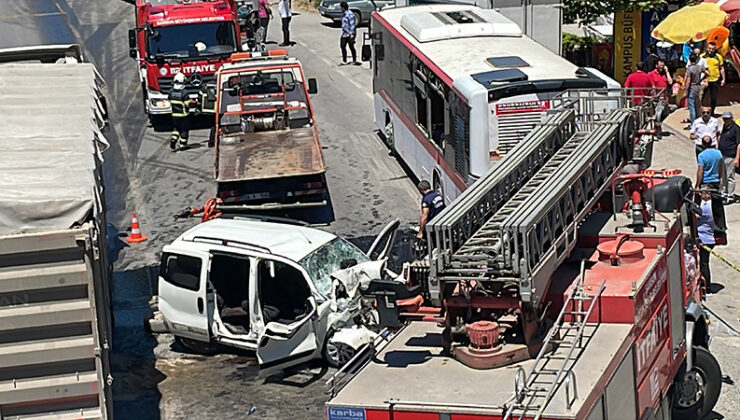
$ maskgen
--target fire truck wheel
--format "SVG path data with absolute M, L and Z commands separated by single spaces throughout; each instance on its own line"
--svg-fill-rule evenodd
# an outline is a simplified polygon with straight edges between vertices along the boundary
M 219 348 L 218 344 L 213 342 L 208 343 L 204 342 L 181 337 L 176 336 L 175 338 L 176 342 L 194 353 L 205 355 L 211 355 L 216 354 Z
M 683 378 L 677 380 L 674 385 L 673 400 L 673 418 L 677 420 L 696 420 L 711 412 L 720 395 L 722 374 L 718 362 L 709 351 L 701 347 L 694 347 L 694 369 L 686 375 L 685 365 L 679 370 L 677 378 Z
M 344 343 L 338 343 L 330 341 L 335 331 L 331 330 L 327 335 L 322 352 L 322 356 L 329 366 L 336 368 L 340 368 L 356 355 L 356 349 Z

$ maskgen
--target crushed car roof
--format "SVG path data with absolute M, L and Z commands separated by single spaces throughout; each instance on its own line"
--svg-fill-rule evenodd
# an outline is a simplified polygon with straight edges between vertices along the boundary
M 269 250 L 270 253 L 290 259 L 294 261 L 298 261 L 326 243 L 337 237 L 333 234 L 316 229 L 288 224 L 236 219 L 215 219 L 198 225 L 188 230 L 179 237 L 177 241 L 192 241 L 197 238 L 206 239 L 215 239 Z

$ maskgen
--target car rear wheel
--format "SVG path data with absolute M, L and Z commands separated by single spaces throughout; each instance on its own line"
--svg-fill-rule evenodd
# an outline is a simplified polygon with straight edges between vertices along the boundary
M 360 11 L 354 10 L 352 12 L 354 16 L 355 20 L 355 25 L 359 27 L 362 23 Z

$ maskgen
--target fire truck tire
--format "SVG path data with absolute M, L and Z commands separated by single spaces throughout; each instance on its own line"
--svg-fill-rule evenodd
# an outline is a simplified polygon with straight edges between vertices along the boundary
M 634 146 L 634 140 L 636 133 L 635 126 L 636 128 L 635 119 L 633 118 L 627 118 L 620 126 L 618 131 L 619 141 L 617 144 L 620 156 L 627 160 L 631 160 L 633 156 Z
M 674 384 L 672 416 L 674 420 L 695 420 L 701 418 L 712 411 L 720 395 L 722 379 L 721 367 L 715 358 L 706 348 L 694 346 L 693 372 L 698 376 L 686 375 L 685 370 L 685 364 L 680 369 L 677 376 L 678 380 Z M 698 386 L 701 388 L 701 396 L 696 399 L 693 389 Z
M 213 355 L 217 353 L 219 349 L 218 343 L 212 342 L 204 342 L 190 339 L 182 337 L 176 336 L 175 339 L 176 342 L 194 353 L 205 355 Z

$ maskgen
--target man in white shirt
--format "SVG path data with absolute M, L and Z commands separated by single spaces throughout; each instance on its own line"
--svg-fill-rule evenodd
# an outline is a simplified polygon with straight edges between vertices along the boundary
M 711 116 L 709 107 L 703 107 L 701 111 L 701 116 L 692 123 L 690 131 L 690 138 L 695 141 L 697 159 L 698 155 L 705 149 L 702 145 L 702 138 L 706 136 L 710 137 L 712 145 L 716 148 L 720 130 L 718 120 Z
M 290 0 L 279 0 L 279 14 L 281 18 L 282 23 L 283 41 L 279 46 L 292 46 L 290 39 L 289 25 L 292 15 L 290 8 Z

